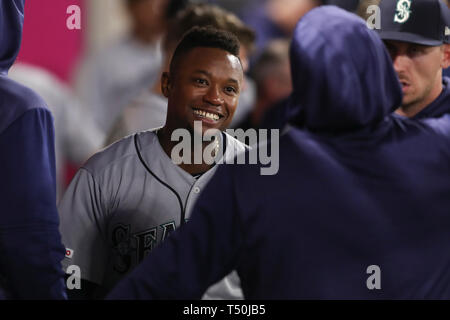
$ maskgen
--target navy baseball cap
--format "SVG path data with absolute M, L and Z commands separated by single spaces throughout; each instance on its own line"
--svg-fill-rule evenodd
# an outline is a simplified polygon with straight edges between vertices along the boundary
M 450 9 L 440 0 L 381 0 L 380 6 L 381 24 L 381 29 L 377 30 L 380 36 L 383 40 L 392 40 L 408 42 L 428 46 L 438 46 L 446 43 L 450 43 Z

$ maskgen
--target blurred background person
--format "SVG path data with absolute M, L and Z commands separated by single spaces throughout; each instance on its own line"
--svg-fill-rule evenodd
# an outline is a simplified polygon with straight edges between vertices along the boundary
M 266 59 L 259 60 L 261 56 L 265 55 L 271 41 L 282 39 L 290 40 L 293 31 L 297 23 L 306 13 L 315 8 L 322 5 L 334 5 L 351 12 L 356 12 L 359 4 L 360 0 L 255 0 L 249 2 L 247 6 L 239 8 L 241 10 L 240 14 L 245 22 L 255 30 L 256 34 L 256 47 L 250 67 L 254 69 L 257 63 Z M 289 86 L 282 88 L 276 84 L 271 84 L 278 87 L 272 92 L 279 91 L 281 96 L 277 97 L 278 102 L 274 102 L 270 105 L 261 105 L 261 100 L 271 99 L 267 97 L 258 97 L 259 101 L 250 110 L 244 118 L 235 118 L 239 123 L 232 126 L 233 127 L 251 128 L 283 129 L 286 125 L 289 114 L 288 98 L 279 99 L 289 91 Z M 286 80 L 286 72 L 277 74 Z M 280 66 L 280 70 L 286 68 Z M 267 90 L 267 85 L 265 89 L 258 90 Z M 266 108 L 264 112 L 261 109 Z M 253 73 L 253 77 L 257 76 Z M 263 88 L 265 86 L 260 83 Z M 261 92 L 257 94 L 265 94 Z
M 378 6 L 381 0 L 360 0 L 356 12 L 357 16 L 358 15 L 366 21 L 368 20 L 368 19 L 373 13 L 372 11 L 368 12 L 368 8 L 373 5 L 377 5 Z
M 322 4 L 325 5 L 334 5 L 339 7 L 350 12 L 355 13 L 357 13 L 356 12 L 361 1 L 364 1 L 362 0 L 322 0 Z
M 58 201 L 64 192 L 67 183 L 66 179 L 66 165 L 67 161 L 74 165 L 79 166 L 102 147 L 104 142 L 104 135 L 93 122 L 91 118 L 83 115 L 80 105 L 68 86 L 48 71 L 40 67 L 22 63 L 16 63 L 11 69 L 9 73 L 10 78 L 32 89 L 40 95 L 45 101 L 54 118 L 55 132 L 56 181 L 57 189 L 57 199 Z
M 254 4 L 263 2 L 260 0 L 244 0 L 246 1 L 238 0 L 209 0 L 208 3 L 213 4 L 219 6 L 224 9 L 235 13 L 239 15 L 242 10 L 250 4 Z
M 263 51 L 256 61 L 251 73 L 251 75 L 256 84 L 257 90 L 257 99 L 251 111 L 243 121 L 236 126 L 245 130 L 251 128 L 257 129 L 261 127 L 263 121 L 268 110 L 273 107 L 281 100 L 286 97 L 291 93 L 292 89 L 291 75 L 289 57 L 289 41 L 285 39 L 277 39 L 269 42 L 267 46 Z
M 348 11 L 355 11 L 360 0 L 252 0 L 254 1 L 245 2 L 247 5 L 243 7 L 237 7 L 244 22 L 254 29 L 257 33 L 256 45 L 257 49 L 257 55 L 264 49 L 269 41 L 280 38 L 290 38 L 295 26 L 301 17 L 314 8 L 318 6 L 331 4 L 336 5 Z M 216 0 L 222 3 L 223 1 Z
M 149 66 L 147 60 L 159 54 L 153 50 L 144 48 L 157 48 L 158 35 L 165 26 L 157 20 L 160 11 L 168 15 L 185 1 L 179 0 L 167 0 L 143 1 L 121 0 L 101 1 L 61 0 L 56 2 L 49 0 L 42 0 L 38 2 L 27 1 L 25 8 L 28 18 L 24 26 L 23 47 L 11 74 L 16 80 L 33 88 L 41 94 L 50 107 L 55 119 L 57 180 L 58 198 L 81 164 L 104 144 L 105 134 L 95 120 L 95 104 L 86 104 L 86 100 L 94 99 L 112 99 L 105 103 L 115 105 L 115 100 L 120 101 L 121 96 L 118 86 L 139 85 L 139 79 L 133 78 L 137 67 Z M 86 76 L 85 91 L 81 89 L 90 98 L 80 101 L 72 91 L 71 81 L 75 75 Z M 79 6 L 81 15 L 81 28 L 72 30 L 65 26 L 69 15 L 68 8 L 74 5 Z M 81 63 L 85 68 L 77 69 L 82 51 L 91 58 Z M 116 85 L 106 96 L 101 94 L 109 84 Z M 135 57 L 142 53 L 141 60 Z M 113 41 L 113 45 L 104 45 Z M 117 64 L 113 61 L 117 57 Z M 109 115 L 106 111 L 105 118 Z
M 159 75 L 168 70 L 173 51 L 185 32 L 195 26 L 212 26 L 216 28 L 229 31 L 235 34 L 241 43 L 240 58 L 244 69 L 248 69 L 248 55 L 252 52 L 255 37 L 254 32 L 243 23 L 236 15 L 217 6 L 201 3 L 197 3 L 188 6 L 185 10 L 180 11 L 176 17 L 172 19 L 169 24 L 168 31 L 163 42 L 164 61 L 160 70 Z M 122 112 L 112 129 L 105 143 L 109 144 L 127 135 L 140 131 L 161 127 L 165 124 L 167 112 L 167 99 L 162 95 L 160 81 L 156 81 L 152 87 L 144 90 L 138 95 L 132 101 Z M 241 94 L 246 97 L 239 99 L 239 105 L 236 112 L 241 119 L 249 112 L 255 101 L 255 87 L 251 79 L 246 78 L 245 86 Z
M 166 30 L 168 20 L 177 10 L 185 5 L 186 0 L 126 0 L 126 8 L 131 20 L 130 32 L 110 45 L 83 61 L 76 77 L 76 91 L 83 104 L 92 115 L 94 120 L 102 131 L 107 135 L 122 109 L 129 103 L 130 99 L 157 80 L 158 74 L 162 61 L 162 55 L 160 45 L 161 38 Z
M 259 53 L 270 40 L 281 38 L 289 38 L 298 20 L 307 12 L 320 4 L 319 0 L 262 0 L 258 1 L 252 1 L 242 10 L 241 14 L 244 21 L 255 30 L 257 30 L 256 46 Z

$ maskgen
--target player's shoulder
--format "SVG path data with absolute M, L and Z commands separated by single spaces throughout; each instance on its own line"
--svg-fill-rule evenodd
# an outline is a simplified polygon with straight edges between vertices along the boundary
M 42 98 L 32 90 L 7 77 L 1 76 L 0 79 L 0 133 L 27 112 L 39 110 L 50 115 L 51 114 Z M 4 103 L 5 100 L 9 103 Z
M 139 147 L 141 148 L 153 143 L 157 138 L 154 130 L 149 130 L 129 135 L 111 144 L 95 154 L 82 166 L 85 169 L 95 176 L 102 173 L 113 166 L 118 166 L 120 167 L 127 162 L 137 160 L 138 156 L 136 149 L 136 143 L 139 143 Z M 136 141 L 138 137 L 139 142 Z

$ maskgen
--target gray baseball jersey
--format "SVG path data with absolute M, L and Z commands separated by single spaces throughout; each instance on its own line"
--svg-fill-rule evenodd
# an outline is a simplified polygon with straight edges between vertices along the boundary
M 188 219 L 193 206 L 200 193 L 217 169 L 218 164 L 206 172 L 197 179 L 174 164 L 162 148 L 154 131 L 145 131 L 122 139 L 93 156 L 78 172 L 70 184 L 59 206 L 61 235 L 67 251 L 63 264 L 65 269 L 70 265 L 76 265 L 80 267 L 82 278 L 102 286 L 109 291 L 126 273 L 132 270 L 156 245 L 162 241 L 184 221 Z M 204 298 L 238 299 L 243 297 L 236 274 L 232 274 L 214 286 L 205 294 Z M 225 133 L 225 161 L 241 152 L 245 152 L 247 146 Z

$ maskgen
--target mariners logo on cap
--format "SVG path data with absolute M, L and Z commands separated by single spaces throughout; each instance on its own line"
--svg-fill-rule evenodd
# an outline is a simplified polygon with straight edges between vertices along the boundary
M 411 12 L 410 8 L 411 6 L 411 0 L 398 0 L 397 3 L 396 9 L 396 13 L 394 17 L 394 22 L 400 23 L 404 23 L 409 19 Z

